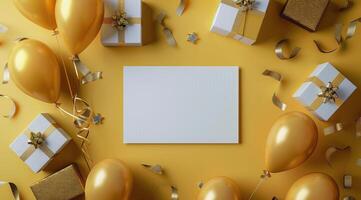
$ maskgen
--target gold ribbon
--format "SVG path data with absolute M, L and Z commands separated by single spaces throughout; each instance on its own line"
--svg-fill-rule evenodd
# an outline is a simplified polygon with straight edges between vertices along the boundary
M 87 66 L 82 63 L 77 54 L 71 58 L 73 65 L 75 69 L 76 75 L 78 79 L 79 81 L 80 79 L 81 84 L 86 84 L 103 78 L 102 73 L 103 72 L 92 72 Z M 80 75 L 81 73 L 81 77 Z
M 336 153 L 338 152 L 351 151 L 351 146 L 347 146 L 342 148 L 340 147 L 332 146 L 328 148 L 325 153 L 325 157 L 327 162 L 330 167 L 332 167 L 331 160 L 332 156 Z
M 298 55 L 298 54 L 301 49 L 302 48 L 297 47 L 293 48 L 289 54 L 290 55 L 286 55 L 284 48 L 285 46 L 289 45 L 289 40 L 287 39 L 283 39 L 279 41 L 278 41 L 276 45 L 274 50 L 276 55 L 279 59 L 285 60 L 293 58 Z
M 354 20 L 353 20 L 348 24 L 347 29 L 346 35 L 344 38 L 342 35 L 342 31 L 343 25 L 341 24 L 336 24 L 335 28 L 335 32 L 334 36 L 337 44 L 337 47 L 333 49 L 328 49 L 330 50 L 323 48 L 323 47 L 319 41 L 315 40 L 314 41 L 315 44 L 318 50 L 322 53 L 331 53 L 337 50 L 342 47 L 347 40 L 352 38 L 355 35 L 357 27 L 358 22 L 361 22 L 361 17 Z
M 344 124 L 342 123 L 338 123 L 334 124 L 328 127 L 324 128 L 324 130 L 323 131 L 325 136 L 338 132 L 342 131 L 344 128 Z
M 323 97 L 318 96 L 311 105 L 307 107 L 309 110 L 314 111 L 318 109 L 323 103 L 325 103 Z M 314 76 L 309 78 L 304 82 L 311 82 L 314 84 L 319 88 L 326 87 L 325 85 L 318 77 Z M 339 86 L 344 80 L 345 78 L 340 72 L 331 83 L 332 85 L 337 86 Z M 343 102 L 343 100 L 339 98 L 337 98 L 334 103 L 339 107 Z
M 2 117 L 10 119 L 14 117 L 13 116 L 16 114 L 17 106 L 16 108 L 16 103 L 8 96 L 1 94 L 0 93 L 0 98 L 3 98 L 9 101 L 10 103 L 10 107 L 11 107 L 9 111 L 7 111 L 9 112 L 5 114 L 1 114 Z
M 281 99 L 277 96 L 277 92 L 274 92 L 273 96 L 272 97 L 272 103 L 277 107 L 283 111 L 285 111 L 287 107 L 287 104 L 286 104 L 280 100 Z M 282 75 L 280 73 L 266 69 L 262 74 L 262 75 L 270 77 L 279 82 L 280 85 L 282 80 Z
M 178 6 L 176 10 L 176 14 L 179 16 L 181 16 L 183 13 L 185 9 L 185 6 L 186 2 L 185 1 L 187 0 L 179 0 L 179 2 Z
M 17 187 L 14 183 L 10 182 L 0 181 L 0 185 L 4 184 L 8 184 L 9 185 L 13 196 L 15 200 L 20 200 L 20 195 L 19 191 Z
M 2 85 L 3 84 L 7 84 L 9 82 L 10 76 L 9 70 L 8 67 L 8 63 L 6 63 L 3 68 Z
M 160 165 L 156 164 L 157 165 L 144 164 L 140 164 L 144 167 L 148 169 L 153 173 L 160 175 L 164 175 L 165 174 L 163 169 Z M 178 190 L 175 186 L 170 184 L 171 196 L 170 200 L 179 200 L 179 197 Z
M 33 153 L 37 148 L 39 149 L 50 158 L 53 156 L 54 156 L 54 152 L 53 152 L 47 147 L 46 142 L 45 143 L 47 137 L 59 127 L 55 124 L 51 124 L 44 132 L 40 133 L 43 140 L 43 142 L 39 144 L 35 144 L 29 145 L 29 146 L 20 157 L 21 160 L 26 161 Z M 28 129 L 27 129 L 24 134 L 31 140 L 31 138 L 34 134 L 38 134 L 39 133 L 35 133 Z
M 125 44 L 125 29 L 127 28 L 126 26 L 134 24 L 141 24 L 141 18 L 130 18 L 126 17 L 125 7 L 125 3 L 124 0 L 118 0 L 119 4 L 119 11 L 116 12 L 113 16 L 109 17 L 104 17 L 103 24 L 109 24 L 113 26 L 118 32 L 118 43 L 121 44 Z M 126 21 L 126 25 L 120 26 L 119 25 L 115 20 L 117 20 L 118 19 L 122 19 Z
M 163 35 L 165 36 L 167 44 L 170 46 L 176 47 L 177 43 L 175 39 L 171 30 L 166 26 L 164 20 L 165 22 L 166 14 L 163 12 L 161 12 L 157 17 L 157 22 L 163 29 Z

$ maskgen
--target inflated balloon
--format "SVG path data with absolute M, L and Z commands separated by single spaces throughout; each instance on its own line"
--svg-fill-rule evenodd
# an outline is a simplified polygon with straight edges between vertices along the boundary
M 202 186 L 201 190 L 197 198 L 197 200 L 241 200 L 241 193 L 238 184 L 233 181 L 232 179 L 225 177 L 217 177 L 210 180 Z
M 337 185 L 333 178 L 328 175 L 321 173 L 312 173 L 298 179 L 291 187 L 288 192 L 285 200 L 323 200 L 321 199 L 328 200 L 339 200 L 339 190 Z
M 280 117 L 273 125 L 270 131 L 267 139 L 265 160 L 266 168 L 269 172 L 274 173 L 283 171 L 288 170 L 294 168 L 298 166 L 308 159 L 313 152 L 317 144 L 318 136 L 318 132 L 317 127 L 314 121 L 308 116 L 302 113 L 298 112 L 290 112 Z
M 74 55 L 78 54 L 81 52 L 91 43 L 98 33 L 103 22 L 104 8 L 103 0 L 57 0 L 56 4 L 55 13 L 59 33 L 61 34 L 64 40 L 66 46 L 70 52 Z
M 100 162 L 94 166 L 90 172 L 86 181 L 85 190 L 85 200 L 128 200 L 132 189 L 132 185 L 133 181 L 131 172 L 125 165 L 122 161 L 115 159 L 107 159 Z
M 49 103 L 56 103 L 60 94 L 61 80 L 60 67 L 56 56 L 52 50 L 45 44 L 39 41 L 31 39 L 23 39 L 17 43 L 11 52 L 8 61 L 8 65 L 11 79 L 12 79 L 18 88 L 28 95 L 42 101 Z
M 36 24 L 44 28 L 52 30 L 55 30 L 57 26 L 56 27 L 55 14 L 55 8 L 56 0 L 13 0 L 15 5 L 20 12 L 27 18 Z

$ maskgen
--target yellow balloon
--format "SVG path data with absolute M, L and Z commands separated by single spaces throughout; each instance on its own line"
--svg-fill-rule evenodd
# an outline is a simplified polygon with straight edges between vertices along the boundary
M 38 25 L 44 28 L 52 30 L 55 30 L 57 26 L 56 24 L 55 17 L 55 8 L 56 0 L 13 0 L 15 5 L 20 12 L 27 18 Z
M 267 171 L 268 170 L 272 173 L 276 173 L 294 168 L 298 166 L 308 159 L 308 158 L 313 152 L 317 144 L 318 136 L 318 132 L 317 127 L 314 121 L 308 116 L 302 113 L 298 112 L 291 112 L 282 116 L 275 122 L 270 131 L 267 139 L 265 161 Z
M 197 200 L 241 200 L 241 193 L 238 184 L 233 181 L 232 179 L 225 177 L 217 177 L 210 180 L 205 184 L 202 187 L 199 194 L 198 195 Z
M 18 42 L 12 50 L 8 61 L 8 65 L 11 78 L 20 90 L 21 90 L 28 95 L 45 102 L 50 103 L 55 103 L 58 99 L 60 94 L 61 78 L 60 69 L 57 58 L 53 51 L 45 44 L 39 41 L 31 39 L 25 39 Z
M 85 190 L 85 200 L 128 200 L 132 189 L 133 179 L 130 170 L 126 167 L 124 163 L 119 160 L 115 159 L 107 159 L 100 162 L 94 166 L 90 172 L 86 181 Z
M 339 192 L 338 187 L 336 183 L 333 178 L 328 175 L 321 173 L 312 173 L 298 179 L 291 187 L 288 192 L 285 200 L 339 200 Z
M 103 0 L 57 0 L 55 11 L 56 20 L 58 27 L 59 32 L 62 36 L 64 40 L 66 46 L 70 52 L 74 55 L 81 53 L 93 40 L 96 36 L 99 31 L 103 21 L 104 15 L 104 5 Z

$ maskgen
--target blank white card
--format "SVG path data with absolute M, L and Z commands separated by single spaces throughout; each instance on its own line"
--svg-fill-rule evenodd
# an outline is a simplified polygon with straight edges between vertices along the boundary
M 154 67 L 152 66 L 124 66 L 123 114 L 124 126 L 123 139 L 124 143 L 238 143 L 239 103 L 239 68 L 234 66 L 201 67 L 173 66 Z

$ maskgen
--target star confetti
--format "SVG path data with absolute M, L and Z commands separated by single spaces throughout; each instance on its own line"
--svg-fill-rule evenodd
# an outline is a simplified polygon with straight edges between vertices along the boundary
M 98 113 L 99 114 L 94 115 L 93 118 L 93 123 L 96 125 L 102 124 L 104 119 L 104 117 L 102 115 Z
M 192 42 L 190 43 L 196 44 L 196 43 L 199 39 L 198 35 L 194 32 L 191 33 L 187 35 L 187 41 Z

